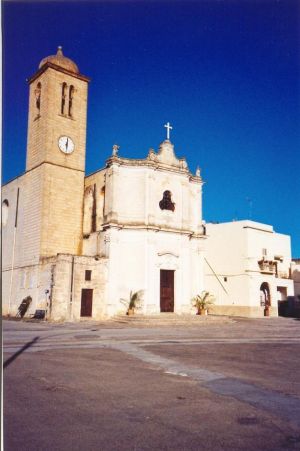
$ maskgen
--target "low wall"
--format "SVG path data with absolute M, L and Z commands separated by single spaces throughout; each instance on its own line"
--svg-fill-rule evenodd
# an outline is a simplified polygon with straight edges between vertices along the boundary
M 220 315 L 233 316 L 247 317 L 258 318 L 264 317 L 264 307 L 251 307 L 247 306 L 225 305 L 216 305 L 208 309 L 210 314 Z M 270 307 L 270 312 L 269 316 L 276 317 L 278 316 L 278 311 L 277 307 Z

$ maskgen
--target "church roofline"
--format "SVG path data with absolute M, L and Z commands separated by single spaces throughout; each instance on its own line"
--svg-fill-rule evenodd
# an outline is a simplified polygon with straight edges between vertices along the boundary
M 191 180 L 197 182 L 201 181 L 203 184 L 202 178 L 199 176 L 193 175 L 187 167 L 180 167 L 169 164 L 167 164 L 157 161 L 152 160 L 148 157 L 144 159 L 134 159 L 124 158 L 117 156 L 112 156 L 106 160 L 106 168 L 109 168 L 112 164 L 116 164 L 120 166 L 139 167 L 147 167 L 156 170 L 165 170 L 170 172 L 174 172 L 188 176 Z M 185 157 L 178 160 L 184 162 L 186 162 Z
M 85 175 L 85 179 L 90 177 L 96 174 L 105 170 L 106 168 L 107 167 L 103 167 L 101 168 L 96 170 L 90 173 Z
M 33 76 L 27 79 L 27 82 L 30 84 L 44 72 L 49 68 L 51 68 L 58 71 L 71 76 L 75 78 L 79 79 L 88 83 L 91 81 L 91 78 L 78 73 L 71 72 L 66 69 L 62 67 L 49 62 L 48 62 L 42 66 Z
M 190 171 L 185 171 L 179 170 L 171 166 L 164 166 L 151 163 L 147 162 L 147 159 L 136 160 L 136 159 L 124 159 L 117 157 L 110 157 L 106 162 L 106 166 L 99 169 L 90 173 L 85 175 L 85 180 L 109 168 L 114 163 L 119 164 L 120 166 L 143 167 L 153 169 L 159 171 L 167 171 L 187 176 L 191 182 L 199 183 L 199 182 L 203 185 L 205 183 L 201 177 L 193 175 Z M 124 160 L 132 162 L 132 164 L 126 164 Z M 119 163 L 122 159 L 123 163 Z M 141 162 L 143 164 L 135 164 Z

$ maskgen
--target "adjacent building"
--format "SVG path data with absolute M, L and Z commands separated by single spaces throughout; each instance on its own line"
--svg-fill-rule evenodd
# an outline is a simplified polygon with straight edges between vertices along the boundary
M 205 260 L 205 288 L 216 295 L 216 302 L 212 311 L 222 314 L 260 317 L 267 313 L 274 316 L 278 316 L 278 302 L 286 300 L 288 296 L 292 296 L 294 292 L 291 274 L 291 245 L 289 236 L 277 233 L 273 230 L 272 226 L 250 221 L 235 221 L 227 223 L 206 225 L 207 236 Z

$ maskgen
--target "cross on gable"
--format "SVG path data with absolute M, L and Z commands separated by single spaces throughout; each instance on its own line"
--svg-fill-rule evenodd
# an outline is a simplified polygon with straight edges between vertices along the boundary
M 166 128 L 167 128 L 167 138 L 169 141 L 170 137 L 170 130 L 174 129 L 173 128 L 170 124 L 169 122 L 163 126 Z

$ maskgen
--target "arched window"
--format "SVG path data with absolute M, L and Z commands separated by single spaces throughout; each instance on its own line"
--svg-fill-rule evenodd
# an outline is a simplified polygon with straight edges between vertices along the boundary
M 66 98 L 67 84 L 65 82 L 62 84 L 62 88 L 61 105 L 61 114 L 64 115 L 65 113 L 65 106 Z
M 164 191 L 162 200 L 159 203 L 159 207 L 163 210 L 169 210 L 174 211 L 175 209 L 175 203 L 172 202 L 172 195 L 170 191 L 169 190 L 165 190 L 167 191 Z
M 101 189 L 102 205 L 103 205 L 102 210 L 102 215 L 104 219 L 105 209 L 105 187 L 104 185 Z
M 70 117 L 72 117 L 73 98 L 74 91 L 74 87 L 72 84 L 69 88 L 69 98 L 68 115 Z
M 4 199 L 2 203 L 2 226 L 5 226 L 7 224 L 9 209 L 9 203 L 7 199 Z
M 96 196 L 96 184 L 94 184 L 93 187 L 93 196 L 92 213 L 92 217 L 91 232 L 96 232 L 97 222 L 97 213 Z
M 41 102 L 41 84 L 39 81 L 34 91 L 36 102 L 36 107 L 38 112 L 38 116 L 40 114 Z

